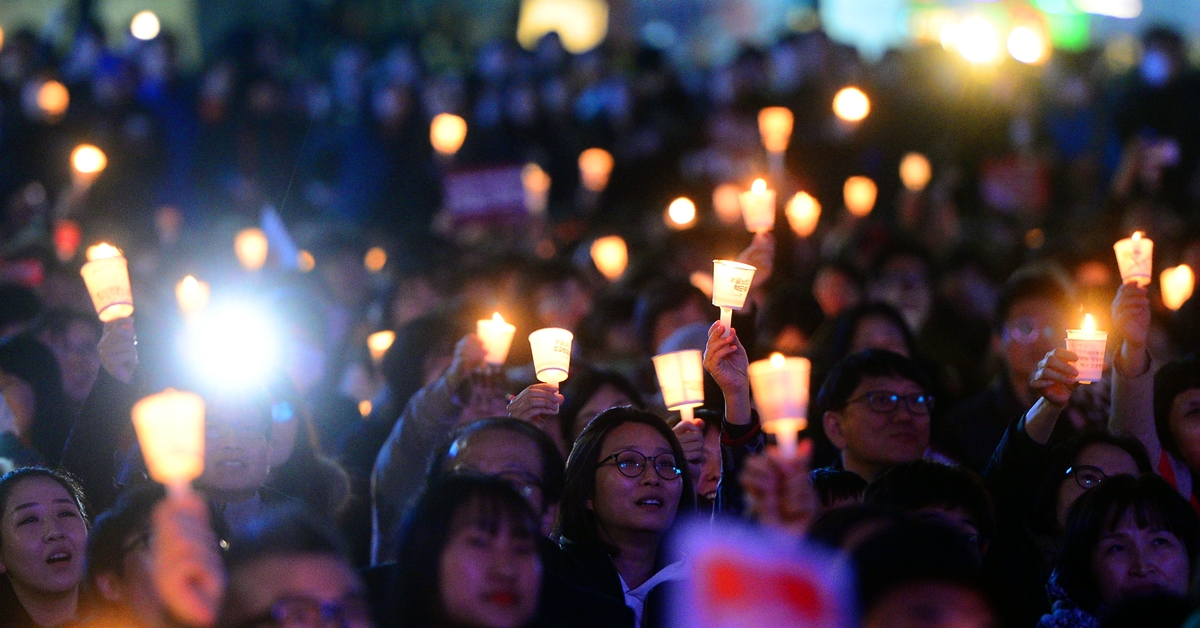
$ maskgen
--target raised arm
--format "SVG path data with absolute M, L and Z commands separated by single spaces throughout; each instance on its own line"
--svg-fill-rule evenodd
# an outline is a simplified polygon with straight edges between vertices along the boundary
M 1113 373 L 1112 408 L 1109 425 L 1111 431 L 1131 434 L 1139 439 L 1146 448 L 1152 463 L 1157 464 L 1162 452 L 1154 421 L 1153 375 L 1151 371 L 1151 358 L 1147 348 L 1147 340 L 1150 324 L 1150 304 L 1147 290 L 1131 283 L 1121 286 L 1113 302 L 1112 315 L 1120 345 L 1114 356 Z

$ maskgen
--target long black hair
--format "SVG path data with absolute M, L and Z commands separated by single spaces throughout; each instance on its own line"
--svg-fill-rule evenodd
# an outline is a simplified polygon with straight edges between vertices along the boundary
M 1133 459 L 1140 473 L 1150 472 L 1151 464 L 1144 447 L 1136 438 L 1126 435 L 1112 434 L 1105 430 L 1088 430 L 1057 447 L 1053 453 L 1048 471 L 1043 477 L 1043 483 L 1036 496 L 1030 514 L 1029 528 L 1036 534 L 1058 537 L 1062 531 L 1057 520 L 1059 488 L 1063 482 L 1068 480 L 1066 472 L 1075 465 L 1078 458 L 1087 447 L 1097 444 L 1105 444 L 1117 447 L 1127 452 Z
M 662 418 L 650 412 L 630 407 L 616 407 L 603 412 L 590 422 L 577 439 L 567 462 L 565 485 L 560 510 L 557 534 L 560 538 L 576 544 L 602 547 L 611 554 L 617 550 L 600 539 L 598 523 L 595 512 L 586 505 L 595 495 L 596 476 L 603 441 L 616 428 L 631 423 L 649 426 L 666 439 L 678 465 L 684 470 L 680 477 L 683 483 L 677 515 L 690 511 L 694 505 L 693 480 L 688 474 L 684 453 L 678 439 Z
M 4 512 L 12 492 L 19 483 L 26 479 L 42 477 L 50 479 L 63 487 L 75 504 L 86 526 L 90 529 L 86 499 L 81 486 L 75 478 L 65 471 L 37 466 L 30 466 L 12 470 L 0 477 L 0 515 Z M 4 541 L 0 536 L 0 545 Z

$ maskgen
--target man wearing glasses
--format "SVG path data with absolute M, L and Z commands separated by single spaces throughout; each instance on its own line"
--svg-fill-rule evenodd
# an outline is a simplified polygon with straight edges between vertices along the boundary
M 914 362 L 898 354 L 883 350 L 869 350 L 848 356 L 835 366 L 821 388 L 818 398 L 819 407 L 824 410 L 822 419 L 825 433 L 842 454 L 833 466 L 856 473 L 869 482 L 892 466 L 922 458 L 929 446 L 930 432 L 930 415 L 933 405 L 929 378 Z

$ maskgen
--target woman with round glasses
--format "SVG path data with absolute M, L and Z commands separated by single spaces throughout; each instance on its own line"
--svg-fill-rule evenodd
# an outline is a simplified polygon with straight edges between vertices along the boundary
M 651 413 L 624 406 L 603 411 L 578 436 L 568 462 L 558 530 L 561 546 L 569 557 L 576 584 L 624 602 L 633 609 L 638 627 L 664 625 L 663 584 L 682 577 L 682 564 L 670 562 L 664 551 L 666 538 L 680 513 L 691 510 L 694 498 L 691 479 L 686 474 L 683 450 L 677 438 L 662 419 Z

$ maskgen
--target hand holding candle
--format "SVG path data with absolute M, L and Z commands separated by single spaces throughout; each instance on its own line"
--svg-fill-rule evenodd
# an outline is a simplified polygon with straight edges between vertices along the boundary
M 106 243 L 101 243 L 87 249 L 87 261 L 80 270 L 92 300 L 101 322 L 107 322 L 131 316 L 134 310 L 128 271 L 127 261 L 118 249 Z
M 754 181 L 750 190 L 739 194 L 739 200 L 747 230 L 754 233 L 759 233 L 771 230 L 774 226 L 775 220 L 775 212 L 776 194 L 775 190 L 768 189 L 766 181 L 760 178 Z
M 1072 364 L 1079 372 L 1077 381 L 1082 384 L 1088 384 L 1101 379 L 1105 361 L 1105 349 L 1107 337 L 1107 332 L 1096 330 L 1094 320 L 1090 314 L 1086 314 L 1080 330 L 1067 330 L 1067 350 L 1073 352 L 1078 356 L 1078 360 Z
M 1122 283 L 1135 282 L 1140 286 L 1144 287 L 1150 284 L 1152 275 L 1153 241 L 1144 237 L 1140 231 L 1135 231 L 1130 238 L 1120 240 L 1114 245 L 1114 249 L 1122 278 Z
M 168 389 L 145 398 L 133 406 L 132 419 L 151 479 L 166 485 L 172 492 L 185 492 L 189 490 L 189 483 L 203 473 L 204 459 L 205 404 L 198 394 Z
M 569 330 L 558 328 L 544 328 L 531 333 L 529 337 L 536 375 L 539 381 L 556 385 L 567 379 L 569 372 L 573 335 Z
M 740 310 L 744 305 L 752 283 L 756 267 L 738 262 L 726 260 L 714 260 L 714 278 L 712 303 L 721 309 L 721 323 L 725 326 L 727 336 L 732 327 L 731 323 L 732 311 L 736 309 Z
M 497 367 L 503 365 L 507 358 L 515 332 L 516 327 L 506 322 L 497 311 L 491 319 L 482 319 L 477 321 L 477 333 L 483 344 L 486 353 L 485 361 L 488 365 Z
M 789 358 L 775 352 L 767 359 L 754 362 L 749 365 L 749 378 L 754 397 L 765 432 L 775 434 L 780 452 L 786 458 L 796 458 L 799 432 L 807 427 L 807 412 L 811 363 L 806 358 Z

